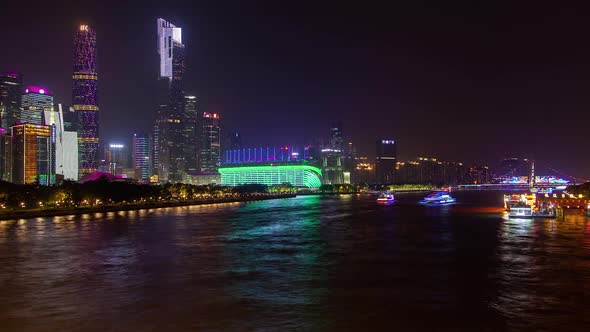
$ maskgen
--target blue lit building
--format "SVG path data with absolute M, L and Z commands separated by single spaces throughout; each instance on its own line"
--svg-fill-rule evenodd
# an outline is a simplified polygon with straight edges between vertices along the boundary
M 152 175 L 151 145 L 151 141 L 149 137 L 136 134 L 134 134 L 133 139 L 132 147 L 133 167 L 135 170 L 135 177 L 141 182 L 146 183 L 150 182 L 150 179 Z

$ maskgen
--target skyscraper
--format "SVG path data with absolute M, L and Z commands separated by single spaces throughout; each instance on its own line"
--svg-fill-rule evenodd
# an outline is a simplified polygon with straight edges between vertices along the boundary
M 202 173 L 217 173 L 220 162 L 221 135 L 220 124 L 220 116 L 216 113 L 203 112 L 200 120 L 199 121 L 199 136 L 200 140 L 199 149 L 199 171 Z
M 10 182 L 14 181 L 12 175 L 13 169 L 13 154 L 12 150 L 13 146 L 12 141 L 12 137 L 9 132 L 4 129 L 5 128 L 0 128 L 0 180 Z
M 323 174 L 322 181 L 325 184 L 341 184 L 345 183 L 345 170 L 343 161 L 344 141 L 342 130 L 342 121 L 336 121 L 331 124 L 330 128 L 329 145 L 324 147 L 321 151 L 322 165 L 322 170 Z M 347 171 L 347 179 L 350 183 L 350 170 Z
M 51 126 L 30 124 L 19 124 L 11 127 L 13 143 L 13 182 L 19 184 L 27 184 L 37 182 L 42 185 L 50 185 L 55 183 L 55 162 L 53 159 L 54 154 L 52 139 L 52 131 Z
M 79 177 L 81 178 L 87 174 L 94 172 L 98 169 L 99 133 L 99 111 L 97 95 L 97 85 L 98 77 L 96 65 L 96 33 L 94 27 L 86 25 L 80 25 L 76 33 L 74 41 L 73 72 L 73 83 L 72 87 L 73 105 L 74 110 L 77 112 L 79 125 L 78 130 L 79 168 Z
M 22 96 L 22 108 L 19 122 L 24 123 L 39 124 L 39 125 L 43 124 L 44 112 L 50 112 L 52 115 L 54 111 L 54 100 L 52 92 L 46 88 L 38 86 L 28 86 L 25 90 Z
M 10 71 L 7 71 L 0 74 L 0 127 L 7 130 L 16 123 L 20 119 L 20 115 L 22 91 L 21 89 L 22 83 L 22 76 L 18 73 Z
M 115 175 L 122 174 L 124 170 L 129 167 L 129 153 L 128 148 L 126 145 L 118 143 L 111 143 L 105 149 L 105 161 L 109 164 L 108 169 L 111 174 Z
M 184 132 L 183 143 L 184 150 L 183 155 L 185 159 L 186 173 L 191 174 L 197 172 L 198 162 L 197 126 L 198 110 L 199 109 L 198 100 L 195 96 L 185 96 L 184 115 L 183 119 L 184 123 L 183 128 Z
M 376 141 L 376 176 L 378 184 L 390 184 L 394 182 L 394 178 L 396 167 L 397 158 L 396 147 L 396 142 L 392 139 L 381 139 Z
M 183 77 L 185 70 L 185 61 L 184 46 L 182 42 L 182 29 L 159 17 L 157 21 L 158 35 L 158 51 L 160 58 L 160 63 L 158 91 L 158 107 L 154 132 L 154 159 L 157 163 L 155 166 L 160 182 L 181 182 L 186 173 L 186 161 L 184 157 L 185 147 L 185 127 L 188 121 L 185 117 Z
M 149 137 L 142 135 L 134 134 L 133 138 L 132 147 L 133 168 L 135 169 L 135 176 L 140 182 L 145 183 L 150 182 L 150 178 L 152 174 L 151 170 L 152 168 L 150 154 L 151 149 Z
M 78 170 L 79 166 L 78 155 L 78 136 L 75 125 L 74 112 L 71 111 L 70 108 L 61 104 L 58 104 L 57 112 L 45 112 L 44 124 L 55 126 L 55 146 L 56 174 L 62 176 L 67 180 L 78 180 Z
M 340 121 L 336 121 L 331 124 L 330 131 L 330 148 L 334 150 L 338 150 L 342 152 L 344 149 L 344 142 L 342 128 L 342 122 Z

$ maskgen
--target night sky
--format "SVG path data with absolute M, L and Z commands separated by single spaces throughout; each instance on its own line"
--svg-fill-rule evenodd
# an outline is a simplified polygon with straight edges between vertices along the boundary
M 56 102 L 71 104 L 72 47 L 74 31 L 80 23 L 95 25 L 98 36 L 99 94 L 102 140 L 128 143 L 133 131 L 147 131 L 152 126 L 155 110 L 153 97 L 158 67 L 156 44 L 156 18 L 161 17 L 183 28 L 183 41 L 188 50 L 186 93 L 200 96 L 203 110 L 222 113 L 223 130 L 240 130 L 247 145 L 304 143 L 327 135 L 331 120 L 343 120 L 345 136 L 356 144 L 361 155 L 373 156 L 377 136 L 396 138 L 400 159 L 431 156 L 450 161 L 485 162 L 493 166 L 504 156 L 520 156 L 536 159 L 543 168 L 551 167 L 570 174 L 590 179 L 590 21 L 584 8 L 537 7 L 539 2 L 517 7 L 512 4 L 452 4 L 397 6 L 366 2 L 345 2 L 267 1 L 209 1 L 137 3 L 77 1 L 70 4 L 48 1 L 40 3 L 12 1 L 1 5 L 0 70 L 15 70 L 24 74 L 25 84 L 46 86 L 55 92 Z

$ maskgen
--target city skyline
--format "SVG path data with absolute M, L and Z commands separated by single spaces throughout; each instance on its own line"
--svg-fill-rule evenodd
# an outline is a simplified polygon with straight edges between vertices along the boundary
M 55 93 L 57 103 L 68 103 L 63 63 L 70 61 L 71 31 L 79 22 L 96 26 L 100 46 L 101 102 L 107 105 L 101 116 L 101 134 L 105 142 L 124 140 L 129 145 L 133 131 L 148 131 L 153 111 L 150 91 L 154 78 L 155 65 L 153 20 L 161 16 L 182 27 L 187 46 L 188 64 L 185 91 L 203 101 L 203 110 L 222 114 L 227 131 L 238 130 L 247 144 L 303 143 L 318 137 L 326 137 L 330 121 L 342 120 L 345 137 L 357 146 L 360 154 L 374 157 L 373 147 L 376 137 L 392 137 L 398 142 L 399 161 L 421 156 L 466 162 L 481 161 L 490 163 L 511 156 L 528 157 L 580 177 L 590 177 L 588 156 L 583 151 L 583 125 L 589 122 L 588 112 L 582 112 L 589 103 L 582 92 L 584 68 L 577 65 L 588 50 L 568 39 L 560 40 L 543 27 L 534 34 L 537 38 L 522 45 L 507 33 L 509 27 L 516 27 L 516 36 L 530 32 L 548 18 L 548 13 L 536 21 L 529 18 L 531 27 L 521 26 L 516 14 L 504 16 L 492 11 L 478 24 L 461 14 L 451 22 L 446 22 L 442 16 L 417 10 L 418 22 L 427 24 L 418 32 L 405 14 L 394 17 L 401 22 L 391 27 L 381 16 L 375 26 L 386 27 L 385 32 L 372 34 L 375 28 L 356 25 L 347 28 L 342 22 L 353 13 L 345 7 L 324 21 L 292 8 L 283 10 L 270 6 L 269 10 L 284 19 L 262 18 L 258 22 L 238 16 L 240 6 L 223 9 L 204 4 L 196 17 L 197 8 L 180 15 L 189 7 L 180 5 L 173 10 L 151 7 L 142 8 L 127 26 L 120 17 L 107 18 L 105 10 L 97 9 L 92 16 L 75 7 L 60 22 L 49 27 L 57 36 L 55 49 L 49 50 L 44 64 L 34 63 L 34 58 L 0 55 L 1 70 L 20 71 L 24 77 L 23 85 L 36 84 L 46 86 Z M 551 75 L 542 64 L 553 61 L 565 65 L 565 58 L 556 50 L 557 46 L 576 57 L 557 77 L 558 84 L 547 81 Z M 582 33 L 583 29 L 575 30 L 578 21 L 565 22 L 556 17 L 561 32 Z M 434 26 L 443 21 L 441 42 L 434 42 L 432 35 Z M 16 35 L 29 33 L 39 24 L 47 23 L 42 20 L 31 27 L 13 30 Z M 545 121 L 552 112 L 563 116 L 565 121 Z M 318 36 L 311 35 L 301 24 L 310 21 Z M 256 126 L 263 118 L 277 124 L 269 128 Z M 17 43 L 13 49 L 18 54 L 28 51 L 25 44 Z M 427 46 L 408 41 L 413 37 L 426 42 Z M 554 151 L 561 151 L 564 156 L 558 160 L 553 159 Z M 436 51 L 429 59 L 424 59 L 427 50 Z M 472 33 L 462 29 L 469 24 L 474 26 Z M 121 7 L 121 14 L 129 13 L 130 7 Z M 328 7 L 319 6 L 318 13 L 324 13 Z M 257 31 L 244 41 L 238 38 Z M 362 22 L 367 22 L 366 13 L 361 11 Z M 472 42 L 472 46 L 461 46 L 459 42 Z M 327 41 L 326 47 L 318 47 L 320 41 Z M 349 46 L 342 40 L 352 37 Z M 366 61 L 375 56 L 375 65 Z M 7 22 L 19 26 L 12 17 Z M 476 42 L 479 32 L 484 41 Z M 352 64 L 348 72 L 340 70 Z M 232 25 L 223 24 L 238 18 Z M 351 58 L 359 54 L 358 63 Z M 495 69 L 501 69 L 498 76 L 494 75 Z M 61 37 L 69 34 L 70 41 Z M 508 27 L 499 26 L 502 20 Z M 124 72 L 128 77 L 120 80 Z

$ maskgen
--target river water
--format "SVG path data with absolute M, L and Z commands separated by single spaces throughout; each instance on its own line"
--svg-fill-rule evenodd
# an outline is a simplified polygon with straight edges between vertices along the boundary
M 458 204 L 444 207 L 428 207 L 417 205 L 418 196 L 403 194 L 393 206 L 378 206 L 370 196 L 309 196 L 275 200 L 32 219 L 0 222 L 0 331 L 392 331 L 587 331 L 590 326 L 590 219 L 576 212 L 569 212 L 564 222 L 548 219 L 526 220 L 508 220 L 501 209 L 501 193 L 458 193 Z

